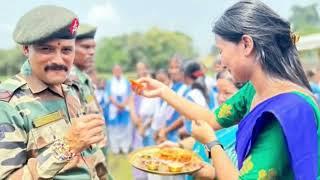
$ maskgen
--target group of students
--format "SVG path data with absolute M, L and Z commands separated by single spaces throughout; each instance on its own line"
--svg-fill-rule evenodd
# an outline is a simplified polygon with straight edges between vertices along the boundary
M 179 134 L 178 130 L 182 127 L 184 121 L 178 112 L 166 103 L 157 98 L 154 99 L 146 98 L 131 92 L 130 82 L 123 76 L 121 66 L 115 65 L 113 69 L 113 77 L 107 81 L 104 90 L 104 95 L 100 98 L 100 103 L 104 110 L 106 119 L 109 127 L 110 141 L 111 150 L 116 154 L 122 152 L 127 154 L 130 149 L 134 148 L 143 141 L 144 146 L 153 145 L 163 141 L 167 139 L 176 142 L 179 138 Z M 196 100 L 200 98 L 201 103 L 206 106 L 210 102 L 211 109 L 214 103 L 213 90 L 214 87 L 207 87 L 204 81 L 204 74 L 198 72 L 202 72 L 200 64 L 191 60 L 185 65 L 179 56 L 174 56 L 169 61 L 168 70 L 161 69 L 152 74 L 149 67 L 146 62 L 138 62 L 136 65 L 137 78 L 148 77 L 152 77 L 162 82 L 173 89 L 181 96 L 192 98 Z M 136 134 L 151 134 L 141 141 L 137 138 Z M 198 91 L 190 91 L 189 85 L 196 84 Z M 200 83 L 193 83 L 196 79 L 200 79 L 200 75 L 202 79 Z M 133 139 L 129 138 L 129 134 L 133 134 Z M 184 81 L 184 76 L 188 78 Z M 197 77 L 193 74 L 198 73 Z M 122 132 L 121 134 L 115 132 Z
M 116 154 L 122 152 L 126 154 L 131 150 L 154 145 L 165 146 L 176 146 L 179 144 L 194 151 L 200 155 L 204 161 L 209 162 L 204 146 L 200 142 L 196 141 L 191 137 L 192 133 L 191 121 L 184 117 L 169 104 L 165 101 L 158 98 L 148 98 L 132 92 L 129 81 L 125 79 L 120 66 L 116 65 L 113 69 L 113 77 L 106 84 L 104 93 L 104 97 L 100 101 L 105 113 L 105 118 L 107 121 L 110 150 Z M 222 68 L 221 62 L 217 60 L 215 64 L 216 78 L 214 79 L 205 74 L 205 70 L 201 63 L 193 60 L 183 60 L 177 54 L 169 59 L 168 66 L 168 70 L 162 69 L 152 73 L 147 63 L 139 62 L 136 65 L 137 78 L 152 78 L 158 80 L 177 93 L 177 95 L 211 110 L 212 111 L 238 91 L 242 84 L 235 83 L 231 75 L 226 69 Z M 225 148 L 229 150 L 229 154 L 236 165 L 235 144 L 235 136 L 237 129 L 237 125 L 218 131 L 218 136 Z M 147 174 L 135 169 L 133 172 L 135 179 L 147 179 Z M 156 177 L 149 177 L 154 179 Z

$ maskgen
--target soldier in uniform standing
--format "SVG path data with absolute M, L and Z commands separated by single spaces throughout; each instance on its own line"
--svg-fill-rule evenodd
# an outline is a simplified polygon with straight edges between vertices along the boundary
M 70 75 L 70 79 L 76 83 L 80 88 L 80 97 L 83 104 L 83 113 L 87 114 L 88 113 L 100 113 L 101 111 L 98 103 L 95 97 L 94 91 L 95 87 L 90 77 L 86 72 L 90 69 L 94 68 L 94 57 L 95 53 L 96 43 L 94 39 L 96 31 L 96 27 L 86 24 L 81 24 L 79 27 L 76 38 L 75 47 L 75 58 L 73 67 L 71 69 Z
M 97 28 L 88 24 L 81 24 L 78 29 L 75 42 L 75 57 L 68 80 L 70 80 L 74 83 L 79 87 L 78 92 L 79 90 L 80 101 L 82 105 L 82 114 L 100 114 L 103 118 L 103 114 L 98 101 L 95 96 L 95 86 L 92 80 L 86 72 L 89 70 L 94 68 L 94 57 L 95 53 L 96 43 L 94 39 Z M 101 148 L 105 155 L 107 155 L 107 150 L 106 143 L 107 142 L 103 141 L 99 143 L 99 147 Z M 105 129 L 105 135 L 106 133 L 106 127 Z
M 27 58 L 26 68 L 18 74 L 2 82 L 0 88 L 0 179 L 38 179 L 42 178 L 67 179 L 107 179 L 108 175 L 104 154 L 100 148 L 95 148 L 96 144 L 106 140 L 104 132 L 104 121 L 100 114 L 89 113 L 83 116 L 81 101 L 78 94 L 76 84 L 71 81 L 66 81 L 71 69 L 75 55 L 75 40 L 77 28 L 79 24 L 77 17 L 73 12 L 62 7 L 49 5 L 36 7 L 21 17 L 16 26 L 13 36 L 15 41 L 22 46 L 23 52 Z

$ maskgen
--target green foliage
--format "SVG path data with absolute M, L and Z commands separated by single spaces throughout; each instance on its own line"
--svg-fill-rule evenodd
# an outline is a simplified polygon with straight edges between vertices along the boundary
M 317 4 L 315 3 L 307 6 L 297 6 L 299 5 L 292 6 L 291 10 L 292 14 L 289 19 L 289 20 L 293 25 L 293 29 L 298 32 L 302 35 L 310 34 L 315 33 L 320 33 L 320 18 L 319 13 L 317 10 Z
M 0 66 L 0 76 L 4 76 L 13 75 L 19 72 L 21 66 L 25 60 L 26 59 L 23 55 L 21 51 L 18 47 L 15 48 L 7 50 L 0 50 L 0 57 L 1 61 Z
M 134 65 L 139 61 L 144 61 L 151 65 L 154 69 L 155 68 L 165 67 L 169 58 L 176 53 L 177 53 L 186 58 L 191 58 L 196 56 L 196 53 L 193 47 L 193 43 L 191 38 L 183 33 L 177 32 L 172 32 L 163 30 L 156 28 L 151 28 L 150 30 L 144 33 L 132 33 L 128 35 L 123 35 L 115 37 L 109 38 L 105 38 L 98 42 L 98 47 L 96 57 L 96 64 L 98 72 L 105 72 L 110 71 L 115 64 L 119 64 L 126 70 L 133 70 L 135 66 Z
M 96 58 L 96 65 L 97 69 L 100 74 L 110 73 L 114 64 L 119 64 L 123 67 L 125 71 L 130 71 L 134 70 L 135 64 L 139 61 L 144 61 L 151 65 L 154 68 L 165 67 L 169 58 L 176 53 L 177 53 L 186 58 L 191 58 L 196 56 L 192 40 L 189 36 L 179 32 L 173 32 L 162 30 L 157 28 L 153 28 L 144 33 L 132 33 L 128 35 L 123 35 L 101 39 L 98 43 Z M 8 50 L 0 50 L 0 57 L 2 62 L 0 64 L 0 76 L 10 76 L 19 72 L 21 66 L 26 58 L 22 54 L 20 49 L 18 47 Z

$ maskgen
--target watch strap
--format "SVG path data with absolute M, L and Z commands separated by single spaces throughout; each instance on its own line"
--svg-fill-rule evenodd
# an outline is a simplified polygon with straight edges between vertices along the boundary
M 211 160 L 211 151 L 212 147 L 216 146 L 217 145 L 221 146 L 222 149 L 224 149 L 222 144 L 217 140 L 213 140 L 215 141 L 212 141 L 206 144 L 205 145 L 206 148 L 208 153 L 208 156 Z

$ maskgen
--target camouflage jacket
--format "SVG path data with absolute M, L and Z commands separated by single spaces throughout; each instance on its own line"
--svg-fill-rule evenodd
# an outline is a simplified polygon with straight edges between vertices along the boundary
M 78 86 L 77 91 L 79 95 L 81 104 L 81 110 L 82 114 L 100 113 L 103 118 L 103 116 L 102 110 L 96 98 L 95 93 L 95 89 L 91 79 L 85 72 L 81 71 L 78 67 L 74 66 L 73 66 L 70 72 L 70 74 L 67 81 L 71 81 L 77 88 Z M 104 144 L 100 145 L 99 145 L 104 153 L 106 156 L 107 154 L 107 146 Z M 105 127 L 105 134 L 107 134 L 107 131 Z
M 8 178 L 11 179 L 54 179 L 107 179 L 107 171 L 106 160 L 104 155 L 100 148 L 95 148 L 82 152 L 80 158 L 75 158 L 68 162 L 59 160 L 54 157 L 51 145 L 57 138 L 62 138 L 71 124 L 81 113 L 81 104 L 78 93 L 71 82 L 62 84 L 62 93 L 45 84 L 30 73 L 23 72 L 5 81 L 0 84 L 0 179 Z
M 82 104 L 84 114 L 85 113 L 100 113 L 102 112 L 99 104 L 95 96 L 94 91 L 94 86 L 91 79 L 90 78 L 86 73 L 81 71 L 80 69 L 75 66 L 72 67 L 72 68 L 68 79 L 74 83 L 79 87 L 79 92 L 80 100 Z

